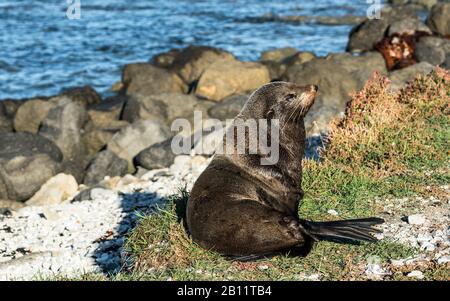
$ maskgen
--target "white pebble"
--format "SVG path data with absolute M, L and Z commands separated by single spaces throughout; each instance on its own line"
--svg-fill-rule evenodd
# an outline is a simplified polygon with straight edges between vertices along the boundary
M 445 264 L 449 262 L 450 262 L 450 257 L 448 254 L 447 256 L 443 256 L 441 257 L 437 260 L 438 264 Z
M 415 270 L 407 274 L 407 277 L 413 277 L 419 279 L 423 279 L 424 277 L 423 273 L 421 271 Z
M 332 209 L 331 209 L 327 211 L 327 213 L 334 216 L 338 216 L 339 214 L 336 210 Z
M 416 214 L 408 216 L 408 223 L 412 225 L 421 225 L 425 223 L 426 221 L 425 217 L 421 214 Z

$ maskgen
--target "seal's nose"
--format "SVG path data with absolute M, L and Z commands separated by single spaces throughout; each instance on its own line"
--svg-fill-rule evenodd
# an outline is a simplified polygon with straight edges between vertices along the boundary
M 313 92 L 317 92 L 318 90 L 318 86 L 316 85 L 310 85 L 310 91 Z

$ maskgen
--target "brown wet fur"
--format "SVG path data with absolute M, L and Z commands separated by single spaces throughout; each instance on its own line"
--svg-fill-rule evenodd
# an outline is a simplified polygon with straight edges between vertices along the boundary
M 302 169 L 301 163 L 305 148 L 305 130 L 303 118 L 313 104 L 317 89 L 316 85 L 302 86 L 285 82 L 273 82 L 262 87 L 252 94 L 240 114 L 236 117 L 243 120 L 254 119 L 280 119 L 279 160 L 275 165 L 261 165 L 260 158 L 265 155 L 255 154 L 234 154 L 216 155 L 210 164 L 197 180 L 191 192 L 187 208 L 187 225 L 193 240 L 203 247 L 230 256 L 261 255 L 290 250 L 297 254 L 301 254 L 311 246 L 312 240 L 302 228 L 298 215 L 298 206 L 303 194 L 301 187 Z

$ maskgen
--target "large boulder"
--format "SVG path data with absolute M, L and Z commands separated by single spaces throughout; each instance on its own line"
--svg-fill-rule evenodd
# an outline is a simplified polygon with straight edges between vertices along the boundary
M 126 174 L 128 169 L 128 162 L 114 154 L 111 150 L 105 150 L 98 153 L 95 157 L 90 163 L 86 171 L 86 174 L 83 183 L 90 186 L 94 185 L 98 183 L 103 180 L 105 176 L 122 176 Z
M 39 134 L 54 142 L 62 151 L 65 160 L 74 160 L 82 158 L 85 154 L 85 148 L 82 139 L 81 131 L 87 119 L 87 113 L 84 105 L 78 102 L 68 102 L 68 103 L 56 106 L 49 111 L 46 118 L 43 121 L 40 129 Z
M 55 103 L 42 99 L 33 99 L 27 101 L 22 105 L 18 109 L 15 115 L 14 122 L 14 129 L 19 132 L 23 131 L 33 133 L 35 134 L 38 133 L 41 122 L 46 118 L 49 111 L 56 106 Z
M 36 206 L 55 205 L 63 202 L 74 196 L 78 190 L 78 184 L 75 178 L 71 175 L 60 173 L 47 181 L 36 193 L 31 199 L 26 202 L 27 205 L 32 206 Z
M 353 28 L 352 29 L 349 36 L 349 41 L 347 45 L 347 51 L 358 52 L 370 51 L 374 49 L 374 45 L 385 37 L 388 31 L 390 25 L 404 19 L 416 18 L 417 9 L 411 8 L 407 6 L 387 6 L 382 9 L 380 19 L 367 19 Z M 397 31 L 399 27 L 403 32 L 405 29 L 405 23 L 394 25 L 393 31 Z M 413 25 L 418 25 L 412 21 Z
M 170 137 L 170 131 L 167 126 L 159 122 L 148 120 L 139 120 L 124 128 L 119 132 L 114 135 L 107 145 L 107 149 L 128 162 L 130 172 L 135 171 L 132 162 L 133 158 L 142 150 L 154 144 L 165 140 Z
M 316 59 L 302 65 L 298 65 L 288 69 L 286 73 L 287 80 L 302 85 L 313 84 L 318 85 L 320 92 L 315 101 L 312 110 L 321 106 L 325 106 L 344 109 L 345 105 L 349 98 L 349 92 L 358 90 L 359 86 L 359 80 L 348 70 L 339 63 L 322 58 L 320 59 Z
M 134 160 L 135 166 L 140 166 L 149 170 L 154 169 L 158 169 L 170 166 L 173 162 L 176 156 L 171 149 L 171 145 L 172 139 L 168 139 L 162 142 L 157 143 L 143 150 L 136 156 Z
M 388 30 L 388 36 L 391 36 L 396 33 L 401 35 L 404 34 L 412 35 L 417 32 L 421 32 L 429 34 L 432 34 L 431 30 L 424 24 L 422 22 L 418 17 L 408 17 L 410 18 L 406 18 L 395 21 L 390 24 Z
M 249 95 L 233 95 L 226 98 L 209 109 L 208 113 L 211 118 L 215 118 L 221 120 L 234 119 L 242 109 L 245 103 L 247 102 Z
M 234 60 L 234 56 L 230 53 L 222 50 L 206 46 L 189 46 L 189 47 L 182 49 L 176 56 L 171 66 L 171 69 L 178 73 L 181 78 L 189 85 L 198 80 L 203 73 L 209 66 L 217 61 L 224 60 Z
M 359 56 L 354 56 L 348 53 L 336 54 L 332 54 L 325 58 L 319 58 L 303 64 L 290 67 L 286 73 L 286 80 L 302 85 L 315 84 L 319 86 L 319 93 L 313 106 L 308 114 L 309 117 L 305 119 L 305 125 L 308 133 L 314 133 L 325 132 L 329 129 L 326 125 L 334 118 L 345 112 L 346 104 L 350 99 L 350 93 L 359 91 L 375 71 L 381 74 L 387 74 L 385 63 L 383 58 L 378 52 L 369 52 Z
M 58 96 L 64 96 L 69 98 L 74 102 L 78 102 L 85 105 L 93 105 L 101 103 L 102 100 L 100 95 L 90 86 L 86 85 L 88 86 L 70 88 L 63 90 L 61 94 Z
M 47 138 L 29 133 L 23 132 L 21 133 L 5 133 L 0 136 L 0 173 L 0 199 L 6 199 L 20 201 L 24 201 L 31 197 L 47 180 L 60 171 L 63 155 L 57 146 Z
M 183 93 L 188 91 L 186 86 L 177 74 L 168 70 L 154 66 L 148 63 L 135 63 L 124 66 L 122 76 L 122 80 L 125 90 L 126 95 L 130 96 L 141 95 L 149 95 L 170 92 Z
M 293 65 L 297 64 L 301 64 L 311 60 L 315 58 L 315 55 L 311 52 L 296 52 L 291 54 L 290 48 L 283 48 L 279 54 L 275 49 L 273 53 L 269 52 L 270 55 L 266 54 L 261 57 L 265 59 L 260 62 L 268 68 L 271 80 L 277 80 L 281 78 L 284 74 L 287 68 Z M 287 56 L 282 56 L 283 53 Z M 269 58 L 273 58 L 270 61 Z
M 445 61 L 447 56 L 450 56 L 450 40 L 444 39 L 437 37 L 422 37 L 416 45 L 414 54 L 417 61 L 420 62 L 427 62 L 433 65 L 442 65 Z
M 331 55 L 326 58 L 319 58 L 300 65 L 295 65 L 289 68 L 286 73 L 286 80 L 302 85 L 315 84 L 319 86 L 319 94 L 312 109 L 316 109 L 322 106 L 333 107 L 339 111 L 343 111 L 348 100 L 350 92 L 355 92 L 361 89 L 368 78 L 376 71 L 382 74 L 387 74 L 384 60 L 380 54 L 375 52 L 370 52 L 360 56 L 353 56 L 350 54 L 337 54 Z
M 426 75 L 433 71 L 435 67 L 427 62 L 423 62 L 398 70 L 393 71 L 389 74 L 389 78 L 391 81 L 389 88 L 392 91 L 397 91 L 405 86 L 409 82 L 411 81 L 419 75 Z
M 270 82 L 270 75 L 268 69 L 262 64 L 250 62 L 242 62 L 235 60 L 222 59 L 211 64 L 204 72 L 200 78 L 195 92 L 197 96 L 215 101 L 219 101 L 230 95 L 248 92 L 254 90 L 267 83 Z
M 193 114 L 196 109 L 206 114 L 205 109 L 214 105 L 214 102 L 200 101 L 193 95 L 189 95 L 176 93 L 163 93 L 157 95 L 139 96 L 133 97 L 128 100 L 124 109 L 122 117 L 125 120 L 132 122 L 142 119 L 149 120 L 155 120 L 170 125 L 172 121 L 178 118 L 186 118 L 192 120 Z
M 61 171 L 59 172 L 71 175 L 75 178 L 78 183 L 82 183 L 85 173 L 85 169 L 88 163 L 89 163 L 88 159 L 90 158 L 86 157 L 82 159 L 70 160 L 66 160 L 62 162 L 61 167 Z
M 450 35 L 450 3 L 440 2 L 433 6 L 427 19 L 427 24 L 433 32 L 437 33 L 443 36 L 447 36 Z
M 349 53 L 344 53 L 330 54 L 327 58 L 328 60 L 338 64 L 343 68 L 352 73 L 353 77 L 355 77 L 358 81 L 360 89 L 371 76 L 375 71 L 383 75 L 386 75 L 388 71 L 386 67 L 385 61 L 382 55 L 378 52 L 366 52 L 360 55 L 353 55 Z
M 386 30 L 388 29 L 389 24 L 388 20 L 382 18 L 380 19 L 368 19 L 362 23 L 356 26 L 351 30 L 347 47 L 347 51 L 356 52 L 370 51 L 374 49 L 374 45 L 385 37 Z

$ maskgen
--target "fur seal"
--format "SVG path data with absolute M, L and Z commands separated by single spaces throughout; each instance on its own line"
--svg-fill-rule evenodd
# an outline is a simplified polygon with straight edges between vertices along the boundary
M 187 204 L 187 227 L 193 240 L 204 248 L 216 251 L 224 255 L 240 259 L 250 259 L 286 251 L 293 251 L 300 254 L 307 252 L 314 241 L 329 240 L 344 243 L 359 241 L 377 241 L 370 233 L 379 231 L 371 226 L 385 222 L 378 218 L 371 218 L 326 222 L 312 222 L 298 217 L 298 206 L 303 194 L 301 187 L 302 169 L 302 159 L 305 149 L 306 136 L 303 118 L 313 104 L 318 89 L 316 85 L 301 86 L 287 82 L 272 82 L 261 87 L 251 95 L 225 136 L 231 131 L 236 120 L 263 119 L 270 120 L 279 119 L 279 161 L 273 165 L 262 165 L 260 161 L 262 155 L 259 151 L 255 154 L 244 154 L 232 153 L 216 154 L 209 165 L 195 182 Z

